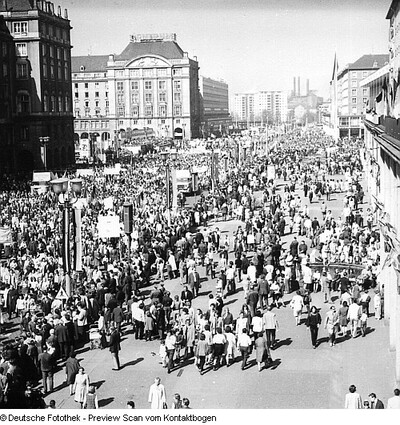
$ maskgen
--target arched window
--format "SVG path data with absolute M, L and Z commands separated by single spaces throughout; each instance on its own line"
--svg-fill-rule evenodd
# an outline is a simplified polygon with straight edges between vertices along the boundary
M 56 112 L 56 97 L 53 93 L 50 98 L 50 112 Z
M 58 98 L 58 111 L 61 112 L 63 111 L 63 98 L 61 94 L 62 93 L 59 93 Z

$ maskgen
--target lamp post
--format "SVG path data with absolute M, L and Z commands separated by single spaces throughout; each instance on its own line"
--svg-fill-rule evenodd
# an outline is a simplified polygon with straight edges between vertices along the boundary
M 170 158 L 174 163 L 177 158 L 177 151 L 173 151 L 169 150 L 171 151 L 162 151 L 161 153 L 161 157 L 165 166 L 165 170 L 166 174 L 165 176 L 166 180 L 166 195 L 167 211 L 167 215 L 168 225 L 170 228 L 171 224 L 171 201 L 170 178 L 171 172 L 169 160 Z
M 82 180 L 77 178 L 70 180 L 66 178 L 61 178 L 50 181 L 51 186 L 53 191 L 58 198 L 58 204 L 61 208 L 63 219 L 62 218 L 63 236 L 62 251 L 63 264 L 63 268 L 65 276 L 65 291 L 68 297 L 70 297 L 72 292 L 70 273 L 71 269 L 70 228 L 70 214 L 72 206 L 78 200 L 77 195 L 81 194 L 82 186 Z
M 47 172 L 47 146 L 49 142 L 50 138 L 47 136 L 43 137 L 39 137 L 39 140 L 41 148 L 41 157 L 43 162 L 44 168 Z

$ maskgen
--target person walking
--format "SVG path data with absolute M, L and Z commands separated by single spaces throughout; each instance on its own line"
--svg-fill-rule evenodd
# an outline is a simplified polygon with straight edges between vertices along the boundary
M 349 307 L 348 313 L 348 317 L 351 328 L 351 334 L 353 338 L 357 337 L 359 321 L 361 317 L 362 311 L 361 307 L 358 303 L 354 302 Z
M 93 386 L 90 386 L 88 392 L 85 396 L 84 403 L 84 409 L 99 409 L 98 400 L 95 386 L 91 385 Z
M 161 384 L 161 379 L 158 377 L 156 377 L 153 384 L 150 386 L 149 393 L 148 402 L 151 403 L 151 409 L 162 409 L 166 408 L 166 393 L 165 388 L 163 384 Z
M 329 337 L 329 342 L 331 347 L 335 346 L 336 338 L 336 334 L 338 322 L 338 314 L 336 311 L 336 307 L 332 305 L 330 309 L 326 314 L 324 325 L 325 329 L 327 329 Z
M 113 362 L 113 366 L 112 370 L 114 370 L 118 371 L 120 368 L 119 352 L 121 349 L 120 344 L 121 338 L 119 333 L 116 327 L 112 326 L 110 328 L 111 335 L 110 333 L 109 351 L 110 350 Z
M 264 362 L 266 368 L 268 363 L 271 358 L 270 351 L 267 340 L 263 333 L 264 332 L 261 332 L 257 334 L 255 341 L 256 360 L 258 367 L 258 371 L 261 372 L 262 368 L 261 364 Z
M 293 297 L 290 303 L 290 306 L 293 310 L 293 314 L 295 318 L 296 326 L 300 325 L 301 319 L 302 310 L 304 306 L 304 302 L 299 290 L 298 290 L 294 296 Z
M 73 389 L 75 381 L 75 379 L 80 367 L 79 361 L 76 359 L 76 355 L 74 351 L 72 351 L 69 356 L 66 362 L 65 366 L 66 378 L 66 382 L 69 387 L 70 391 L 70 395 L 73 395 L 74 390 Z
M 350 385 L 349 389 L 349 393 L 345 395 L 345 409 L 362 409 L 363 407 L 362 399 L 360 395 L 356 391 L 356 386 L 354 385 Z
M 45 395 L 52 392 L 54 387 L 54 378 L 53 376 L 55 364 L 55 359 L 54 354 L 50 354 L 48 350 L 46 349 L 39 355 L 38 360 L 42 374 L 43 391 Z
M 279 327 L 278 321 L 277 320 L 276 315 L 273 311 L 273 306 L 269 305 L 266 312 L 263 316 L 263 327 L 264 329 L 267 342 L 269 348 L 273 348 L 275 344 L 276 340 L 276 332 Z
M 238 347 L 242 355 L 242 363 L 241 370 L 243 371 L 245 368 L 247 364 L 247 360 L 250 354 L 250 351 L 252 344 L 251 338 L 249 337 L 248 332 L 246 328 L 242 328 L 242 332 L 239 336 L 238 334 L 238 339 L 237 341 Z
M 321 316 L 318 310 L 315 306 L 312 306 L 310 312 L 310 313 L 306 321 L 306 326 L 309 327 L 311 335 L 311 340 L 313 348 L 315 349 L 317 348 L 318 340 L 318 330 L 320 325 L 322 321 Z
M 83 367 L 79 367 L 78 373 L 75 378 L 74 387 L 74 394 L 75 392 L 74 401 L 80 403 L 81 410 L 86 399 L 86 395 L 89 389 L 90 379 L 89 381 L 89 377 L 85 372 L 84 374 L 84 369 Z

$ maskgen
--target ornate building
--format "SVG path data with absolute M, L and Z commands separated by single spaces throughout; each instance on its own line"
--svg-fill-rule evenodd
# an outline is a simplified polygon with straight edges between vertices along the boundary
M 59 6 L 56 11 L 52 2 L 40 0 L 5 0 L 0 3 L 0 15 L 3 16 L 14 42 L 16 58 L 15 69 L 15 108 L 12 119 L 12 126 L 7 135 L 13 146 L 10 162 L 14 170 L 24 171 L 46 167 L 54 169 L 64 168 L 74 163 L 73 134 L 73 118 L 71 104 L 71 69 L 70 65 L 71 55 L 70 32 L 71 28 L 66 9 L 63 14 Z M 47 156 L 41 148 L 43 140 L 47 141 Z
M 190 59 L 187 52 L 183 51 L 176 41 L 176 34 L 138 34 L 132 35 L 128 46 L 118 55 L 112 54 L 108 56 L 81 56 L 72 58 L 75 125 L 75 140 L 89 139 L 91 135 L 97 143 L 115 139 L 118 132 L 136 137 L 147 136 L 188 138 L 200 136 L 200 102 L 198 65 L 197 58 Z

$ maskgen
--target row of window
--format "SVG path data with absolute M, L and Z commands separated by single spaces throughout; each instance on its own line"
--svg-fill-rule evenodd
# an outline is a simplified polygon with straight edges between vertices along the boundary
M 147 104 L 144 108 L 144 116 L 148 117 L 154 115 L 153 110 L 153 106 Z M 159 117 L 163 117 L 167 116 L 167 109 L 166 105 L 160 105 L 158 108 L 158 115 Z M 174 105 L 173 110 L 173 115 L 176 116 L 181 116 L 182 114 L 182 106 L 180 105 Z M 131 116 L 135 117 L 139 117 L 139 106 L 132 106 L 131 109 Z M 121 117 L 121 116 L 125 116 L 125 106 L 121 105 L 117 107 L 117 115 Z
M 144 89 L 147 90 L 152 90 L 153 88 L 153 81 L 151 80 L 145 80 L 144 83 Z M 174 80 L 173 83 L 173 87 L 174 91 L 181 91 L 181 80 Z M 161 80 L 159 81 L 158 82 L 158 89 L 161 90 L 167 90 L 167 83 L 165 80 Z M 139 90 L 139 81 L 131 81 L 131 90 L 135 91 Z M 122 92 L 124 91 L 124 84 L 126 84 L 122 81 L 118 81 L 117 84 L 117 91 Z
M 43 103 L 43 111 L 46 112 L 69 112 L 70 110 L 70 101 L 68 95 L 64 96 L 63 97 L 60 93 L 57 97 L 53 94 L 49 96 L 47 93 L 44 93 L 43 100 L 42 105 Z
M 107 121 L 102 121 L 98 120 L 92 121 L 77 120 L 74 122 L 74 126 L 76 130 L 83 129 L 81 130 L 96 129 L 108 129 L 109 127 L 109 122 Z
M 68 34 L 66 29 L 62 29 L 59 27 L 54 26 L 46 22 L 40 22 L 40 32 L 46 35 L 53 36 L 59 39 L 68 40 Z M 12 34 L 20 36 L 27 36 L 29 29 L 28 25 L 28 21 L 17 21 L 12 23 Z
M 129 76 L 134 78 L 147 77 L 152 77 L 159 76 L 164 77 L 168 75 L 168 68 L 144 68 L 142 69 L 133 69 L 129 70 Z M 182 76 L 182 68 L 172 68 L 172 76 Z M 116 77 L 125 77 L 125 70 L 116 70 Z

